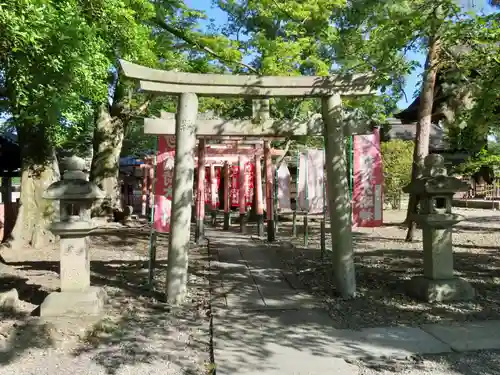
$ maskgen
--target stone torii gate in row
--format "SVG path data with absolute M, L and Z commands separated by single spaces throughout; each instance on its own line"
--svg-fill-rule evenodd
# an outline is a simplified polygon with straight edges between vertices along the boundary
M 140 90 L 166 95 L 179 95 L 175 120 L 145 119 L 145 129 L 148 134 L 151 127 L 161 127 L 162 134 L 176 134 L 176 143 L 170 243 L 168 255 L 167 282 L 167 302 L 175 304 L 182 303 L 186 295 L 188 271 L 188 257 L 192 195 L 194 172 L 194 154 L 197 135 L 203 137 L 242 136 L 266 137 L 285 136 L 323 135 L 325 142 L 328 194 L 332 241 L 332 253 L 336 285 L 339 293 L 345 297 L 355 296 L 356 288 L 351 227 L 351 213 L 348 187 L 344 138 L 345 133 L 341 98 L 373 94 L 367 75 L 317 77 L 313 76 L 302 76 L 284 77 L 182 73 L 158 70 L 130 63 L 122 60 L 121 67 L 126 77 L 138 80 Z M 197 120 L 198 108 L 198 96 L 229 96 L 257 98 L 282 97 L 320 97 L 322 101 L 322 121 L 281 121 L 264 119 L 257 123 L 250 120 L 204 121 L 203 126 L 198 126 Z

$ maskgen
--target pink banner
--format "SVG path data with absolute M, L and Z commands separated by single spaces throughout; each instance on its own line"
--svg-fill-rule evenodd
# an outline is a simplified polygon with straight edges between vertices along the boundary
M 353 185 L 353 200 L 352 204 L 353 226 L 362 227 L 378 227 L 382 225 L 383 221 L 383 178 L 382 161 L 380 149 L 380 130 L 376 128 L 372 134 L 354 136 L 354 154 L 353 177 L 354 181 Z
M 235 165 L 231 166 L 230 167 L 230 174 L 231 178 L 230 189 L 230 197 L 231 207 L 239 207 L 239 166 Z
M 158 232 L 168 233 L 170 230 L 170 225 L 172 201 L 172 194 L 174 170 L 175 144 L 175 136 L 158 136 L 158 151 L 156 161 L 156 176 L 154 190 L 154 217 L 153 228 Z
M 325 154 L 324 150 L 311 149 L 307 151 L 307 162 L 308 166 L 307 181 L 307 191 L 308 213 L 311 214 L 320 214 L 324 212 L 324 184 L 325 180 L 324 176 Z
M 290 187 L 291 176 L 288 168 L 286 164 L 282 163 L 277 171 L 278 197 L 278 208 L 282 211 L 288 211 L 292 210 L 291 204 Z
M 324 150 L 309 149 L 299 155 L 299 173 L 297 183 L 297 204 L 299 210 L 312 214 L 319 214 L 324 212 L 324 187 L 325 177 L 324 173 L 325 155 Z

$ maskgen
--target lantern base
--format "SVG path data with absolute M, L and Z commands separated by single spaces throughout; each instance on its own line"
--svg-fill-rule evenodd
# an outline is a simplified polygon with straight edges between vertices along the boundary
M 407 283 L 407 294 L 412 297 L 422 301 L 431 302 L 467 301 L 475 298 L 475 289 L 465 280 L 457 277 L 449 279 L 432 279 L 421 276 L 415 276 Z
M 100 315 L 103 309 L 107 299 L 106 293 L 103 288 L 95 287 L 89 287 L 86 291 L 54 292 L 48 295 L 40 306 L 40 317 L 52 317 L 65 316 L 76 317 L 92 315 Z

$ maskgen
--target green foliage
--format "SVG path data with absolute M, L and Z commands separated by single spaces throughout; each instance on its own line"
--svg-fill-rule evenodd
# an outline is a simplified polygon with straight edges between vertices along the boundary
M 345 1 L 315 0 L 297 0 L 282 2 L 271 0 L 213 0 L 214 4 L 227 13 L 229 23 L 217 31 L 231 41 L 231 45 L 238 48 L 242 56 L 247 56 L 248 66 L 233 66 L 232 72 L 287 76 L 302 75 L 328 75 L 346 71 L 351 72 L 373 72 L 372 67 L 360 64 L 356 68 L 345 63 L 343 56 L 343 27 L 340 22 L 345 17 L 348 5 Z M 296 119 L 307 120 L 314 114 L 321 113 L 320 102 L 316 99 L 289 99 L 271 98 L 271 117 L 279 119 Z M 398 99 L 388 87 L 387 93 L 374 97 L 344 100 L 345 108 L 359 108 L 369 117 L 378 122 L 383 122 L 395 108 Z M 291 142 L 274 142 L 275 147 L 283 147 L 287 144 L 291 152 L 305 148 L 324 148 L 323 137 L 302 137 Z M 251 106 L 247 102 L 244 111 L 239 111 L 248 117 L 251 113 Z M 236 113 L 227 108 L 220 113 L 224 118 Z M 396 80 L 397 73 L 386 81 L 391 88 Z M 358 29 L 358 35 L 363 33 Z
M 454 127 L 453 133 L 468 126 L 473 126 L 479 134 L 487 134 L 492 127 L 498 127 L 500 109 L 497 101 L 500 96 L 500 53 L 498 41 L 500 37 L 500 27 L 498 13 L 485 16 L 472 7 L 470 3 L 453 0 L 404 0 L 395 2 L 391 0 L 354 0 L 344 12 L 345 16 L 341 22 L 341 38 L 338 50 L 340 63 L 346 67 L 359 68 L 360 64 L 375 71 L 377 81 L 382 87 L 391 85 L 395 92 L 402 89 L 404 82 L 403 77 L 415 68 L 417 61 L 407 61 L 404 54 L 409 51 L 426 53 L 429 37 L 438 37 L 441 48 L 439 59 L 440 72 L 445 74 L 444 90 L 439 100 L 445 98 L 446 106 L 437 110 L 447 112 L 447 126 Z
M 500 175 L 500 154 L 484 149 L 482 149 L 478 154 L 470 158 L 465 162 L 457 166 L 454 171 L 456 173 L 468 175 L 471 175 L 477 172 L 483 167 L 489 167 L 493 170 L 495 175 Z
M 390 140 L 381 144 L 381 149 L 384 172 L 384 190 L 385 200 L 391 203 L 395 209 L 397 208 L 403 187 L 409 184 L 411 180 L 411 174 L 413 159 L 414 141 Z
M 111 91 L 111 96 L 120 99 L 118 108 L 126 127 L 125 152 L 137 154 L 154 147 L 154 140 L 142 133 L 142 117 L 158 116 L 161 109 L 175 110 L 175 99 L 157 98 L 135 91 L 134 86 L 116 76 L 117 59 L 122 58 L 148 66 L 192 72 L 251 73 L 285 75 L 326 75 L 339 72 L 370 72 L 374 74 L 373 85 L 381 89 L 381 96 L 345 100 L 346 108 L 359 108 L 376 122 L 383 122 L 394 110 L 404 84 L 404 77 L 415 68 L 416 62 L 405 58 L 405 52 L 422 50 L 429 35 L 439 30 L 446 51 L 459 42 L 469 46 L 469 52 L 458 61 L 447 52 L 442 66 L 458 68 L 460 75 L 455 81 L 473 94 L 475 106 L 469 111 L 457 111 L 455 132 L 464 140 L 461 122 L 473 123 L 479 134 L 486 134 L 499 125 L 494 111 L 499 93 L 499 45 L 491 42 L 500 39 L 498 17 L 473 14 L 465 18 L 465 12 L 452 0 L 404 0 L 400 1 L 380 0 L 294 0 L 283 2 L 272 0 L 213 0 L 228 16 L 229 23 L 220 28 L 212 26 L 208 32 L 199 31 L 197 21 L 207 18 L 203 12 L 189 8 L 181 0 L 115 0 L 103 1 L 81 0 L 0 0 L 0 98 L 1 110 L 12 114 L 15 127 L 36 127 L 48 145 L 79 150 L 89 146 L 96 107 L 109 99 L 109 89 L 120 82 L 120 96 Z M 272 116 L 281 119 L 304 119 L 320 111 L 318 100 L 272 99 Z M 251 116 L 251 101 L 240 99 L 202 98 L 199 111 L 210 110 L 226 118 Z M 321 145 L 321 139 L 304 139 L 295 142 L 291 148 L 314 147 Z M 480 72 L 473 80 L 467 77 L 473 69 Z
M 77 123 L 88 116 L 92 110 L 88 100 L 103 100 L 107 95 L 100 82 L 106 78 L 109 67 L 102 51 L 102 43 L 95 31 L 86 21 L 75 0 L 56 3 L 39 0 L 28 1 L 14 0 L 0 4 L 0 38 L 3 42 L 0 48 L 0 61 L 5 81 L 3 82 L 4 109 L 12 115 L 14 125 L 18 127 L 42 127 L 47 143 L 57 145 L 63 140 L 66 129 L 63 122 Z M 43 141 L 39 150 L 44 149 Z
M 454 39 L 457 44 L 462 45 L 464 51 L 456 56 L 448 54 L 449 59 L 448 66 L 451 67 L 448 77 L 450 81 L 446 88 L 451 93 L 462 91 L 469 95 L 470 106 L 465 106 L 463 102 L 452 103 L 452 108 L 456 113 L 455 127 L 473 126 L 479 133 L 486 134 L 497 131 L 500 127 L 500 43 L 500 19 L 497 13 L 486 16 L 476 15 L 453 24 L 448 30 L 450 37 Z
M 20 134 L 20 141 L 26 152 L 42 163 L 53 148 L 75 146 L 74 139 L 88 140 L 96 103 L 105 102 L 109 97 L 108 89 L 113 77 L 109 74 L 119 57 L 150 64 L 157 60 L 153 51 L 152 28 L 144 22 L 155 17 L 156 13 L 152 4 L 146 0 L 114 0 L 102 2 L 83 0 L 70 0 L 59 2 L 44 0 L 14 0 L 0 4 L 0 38 L 3 42 L 0 47 L 0 62 L 4 79 L 1 89 L 4 99 L 2 109 L 12 116 L 12 122 Z M 33 141 L 39 146 L 33 148 Z
M 36 151 L 41 160 L 55 147 L 81 153 L 90 149 L 96 108 L 111 99 L 113 108 L 113 116 L 119 115 L 125 126 L 132 122 L 135 127 L 140 121 L 131 120 L 141 118 L 172 99 L 153 99 L 149 96 L 136 91 L 133 82 L 122 82 L 117 70 L 117 61 L 121 58 L 148 66 L 201 72 L 212 69 L 205 54 L 194 53 L 191 47 L 196 47 L 198 41 L 207 42 L 211 39 L 193 30 L 199 18 L 205 17 L 202 13 L 188 8 L 181 0 L 164 0 L 153 2 L 146 0 L 111 0 L 107 1 L 69 0 L 55 2 L 48 0 L 10 0 L 0 2 L 0 99 L 1 111 L 12 116 L 12 125 L 25 136 L 20 138 L 22 144 L 29 140 L 38 142 L 41 146 L 28 148 L 30 152 Z M 136 145 L 147 143 L 143 133 L 131 128 L 130 137 L 138 137 Z M 183 45 L 183 37 L 190 38 L 191 42 Z
M 471 154 L 476 154 L 483 148 L 487 141 L 488 129 L 486 129 L 473 123 L 470 123 L 462 127 L 456 124 L 448 124 L 445 128 L 445 138 L 449 149 L 455 151 L 465 151 Z

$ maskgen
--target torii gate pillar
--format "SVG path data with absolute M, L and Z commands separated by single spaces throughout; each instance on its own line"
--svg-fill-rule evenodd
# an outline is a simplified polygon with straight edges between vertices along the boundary
M 322 115 L 324 123 L 324 134 L 328 197 L 334 275 L 339 293 L 344 297 L 354 297 L 356 293 L 356 287 L 351 224 L 351 209 L 347 176 L 347 165 L 344 141 L 344 128 L 342 112 L 342 104 L 340 95 L 334 95 L 322 98 Z
M 188 253 L 190 238 L 191 209 L 193 193 L 194 171 L 194 158 L 193 151 L 196 145 L 196 121 L 198 110 L 198 99 L 196 94 L 190 93 L 183 93 L 179 96 L 176 119 L 176 144 L 171 223 L 171 232 L 169 238 L 169 243 L 167 277 L 167 302 L 175 305 L 183 302 L 186 296 L 187 288 Z

